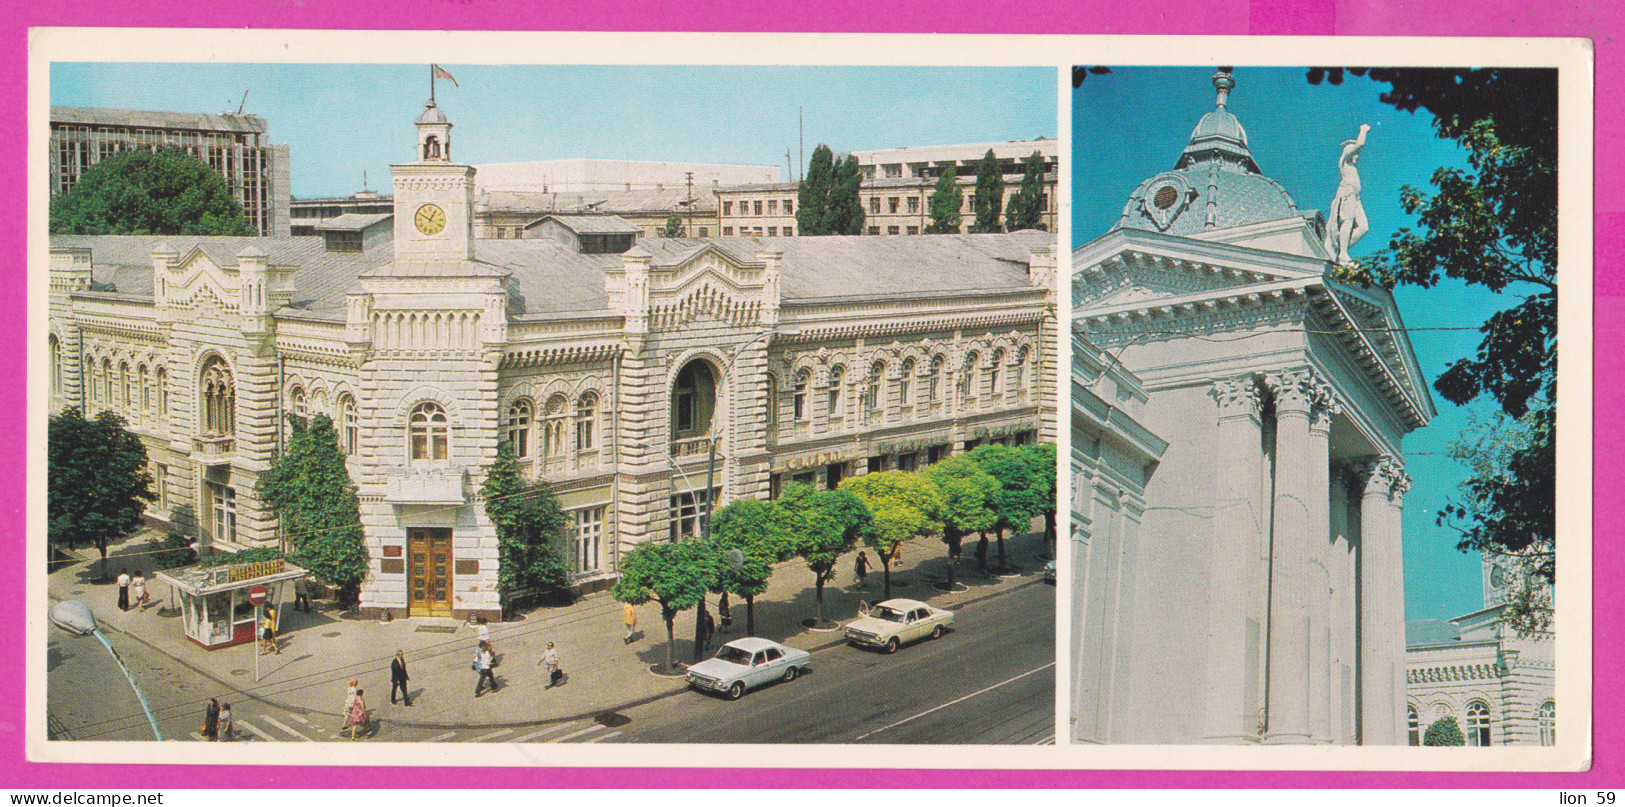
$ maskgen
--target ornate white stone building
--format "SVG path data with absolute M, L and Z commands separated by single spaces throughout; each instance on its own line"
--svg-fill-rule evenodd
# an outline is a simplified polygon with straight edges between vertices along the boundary
M 572 522 L 566 553 L 582 588 L 608 585 L 624 548 L 693 532 L 706 501 L 769 496 L 789 478 L 833 486 L 846 476 L 921 465 L 986 441 L 1054 440 L 1056 263 L 1052 236 L 1041 233 L 906 238 L 656 239 L 620 253 L 580 252 L 558 239 L 484 240 L 473 237 L 474 168 L 451 161 L 451 124 L 432 101 L 417 120 L 413 161 L 393 167 L 393 239 L 56 237 L 50 242 L 50 406 L 122 413 L 146 443 L 160 495 L 152 514 L 167 519 L 183 506 L 195 507 L 205 542 L 224 549 L 278 544 L 278 525 L 254 487 L 283 444 L 284 412 L 332 414 L 359 488 L 370 569 L 361 594 L 364 613 L 401 616 L 497 614 L 497 544 L 478 492 L 501 440 L 515 442 L 529 473 L 552 483 Z
M 1407 623 L 1407 713 L 1409 745 L 1421 745 L 1426 728 L 1440 718 L 1454 717 L 1470 745 L 1556 745 L 1557 722 L 1555 691 L 1555 642 L 1552 632 L 1519 633 L 1506 619 L 1512 575 L 1505 566 L 1487 560 L 1483 564 L 1484 609 L 1447 620 L 1420 620 Z
M 1404 744 L 1405 650 L 1400 517 L 1406 487 L 1400 440 L 1434 416 L 1433 405 L 1391 295 L 1330 281 L 1322 215 L 1298 208 L 1285 189 L 1261 173 L 1240 122 L 1227 108 L 1233 77 L 1215 74 L 1216 108 L 1202 117 L 1172 169 L 1155 173 L 1135 188 L 1113 228 L 1073 253 L 1074 335 L 1086 360 L 1073 367 L 1074 565 L 1075 569 L 1073 737 L 1091 743 Z M 1100 424 L 1078 436 L 1081 406 Z

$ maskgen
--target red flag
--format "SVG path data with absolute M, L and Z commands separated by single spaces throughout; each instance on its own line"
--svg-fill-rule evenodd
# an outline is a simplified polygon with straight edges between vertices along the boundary
M 432 67 L 433 78 L 449 80 L 456 86 L 460 87 L 454 77 L 448 72 L 435 63 Z

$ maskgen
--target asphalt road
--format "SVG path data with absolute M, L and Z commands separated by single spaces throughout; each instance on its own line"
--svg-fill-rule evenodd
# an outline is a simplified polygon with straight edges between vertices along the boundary
M 736 703 L 692 690 L 623 712 L 630 721 L 619 727 L 615 742 L 751 743 L 1032 744 L 1054 742 L 1054 587 L 1039 582 L 964 607 L 956 612 L 956 627 L 941 638 L 905 646 L 892 656 L 844 645 L 815 651 L 810 672 L 798 680 L 753 690 Z

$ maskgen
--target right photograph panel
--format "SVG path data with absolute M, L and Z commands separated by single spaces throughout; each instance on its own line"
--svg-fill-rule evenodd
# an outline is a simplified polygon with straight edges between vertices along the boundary
M 1073 69 L 1072 682 L 1070 740 L 1075 743 L 1279 745 L 1555 745 L 1558 726 L 1553 629 L 1557 301 L 1557 69 L 1084 66 Z

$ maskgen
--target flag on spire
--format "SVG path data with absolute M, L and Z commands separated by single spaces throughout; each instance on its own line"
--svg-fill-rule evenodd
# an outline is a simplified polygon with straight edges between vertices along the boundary
M 449 80 L 456 86 L 460 87 L 454 77 L 447 71 L 442 68 L 437 64 L 432 65 L 433 78 Z

